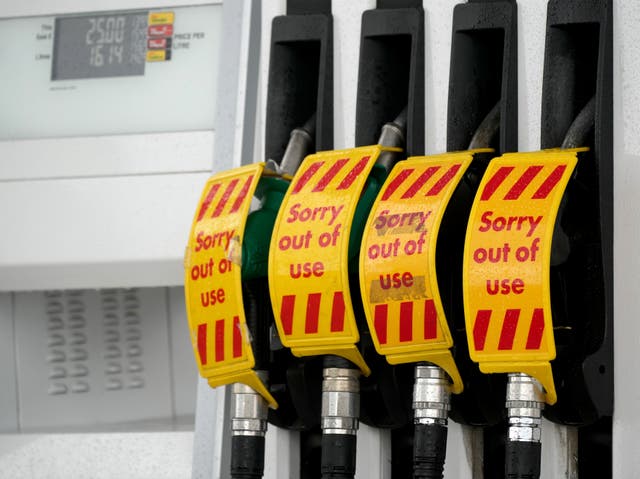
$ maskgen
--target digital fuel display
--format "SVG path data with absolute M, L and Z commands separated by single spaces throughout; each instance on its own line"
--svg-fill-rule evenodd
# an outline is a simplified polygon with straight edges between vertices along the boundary
M 106 14 L 56 18 L 55 23 L 52 71 L 51 80 L 85 79 L 144 75 L 146 61 L 148 12 L 119 12 Z

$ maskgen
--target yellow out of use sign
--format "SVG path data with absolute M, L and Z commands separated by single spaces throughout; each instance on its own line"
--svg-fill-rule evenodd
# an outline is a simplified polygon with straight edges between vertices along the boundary
M 212 176 L 206 184 L 195 214 L 185 256 L 185 290 L 187 313 L 191 338 L 200 373 L 212 387 L 238 382 L 249 385 L 264 397 L 275 408 L 277 404 L 253 369 L 255 363 L 245 318 L 241 285 L 241 262 L 242 240 L 252 197 L 264 167 L 263 163 L 246 166 Z
M 441 367 L 451 376 L 454 392 L 461 392 L 464 387 L 450 350 L 453 343 L 439 294 L 436 273 L 436 246 L 439 228 L 449 200 L 473 158 L 474 152 L 459 152 L 432 156 L 410 158 L 397 164 L 388 177 L 370 213 L 361 248 L 360 259 L 360 282 L 365 313 L 376 349 L 392 364 L 428 361 Z
M 351 361 L 367 375 L 369 370 L 356 346 L 359 336 L 349 290 L 348 255 L 350 232 L 357 204 L 371 170 L 383 147 L 371 146 L 352 149 L 323 152 L 308 156 L 301 165 L 288 190 L 281 206 L 272 237 L 269 255 L 269 286 L 277 327 L 282 343 L 299 356 L 331 354 L 341 356 Z
M 528 374 L 539 380 L 546 390 L 548 404 L 556 403 L 556 393 L 549 361 L 555 358 L 555 347 L 551 314 L 550 283 L 550 261 L 553 232 L 557 214 L 567 184 L 577 163 L 578 150 L 551 150 L 540 152 L 507 154 L 492 160 L 481 182 L 471 211 L 465 242 L 463 277 L 463 288 L 466 328 L 471 358 L 479 364 L 482 372 L 519 372 Z

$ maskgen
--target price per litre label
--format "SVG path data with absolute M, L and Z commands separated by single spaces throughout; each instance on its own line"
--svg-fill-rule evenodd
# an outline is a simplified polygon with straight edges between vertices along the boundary
M 264 164 L 253 164 L 215 175 L 208 180 L 199 203 L 193 222 L 185 258 L 185 289 L 187 313 L 193 347 L 201 375 L 206 378 L 212 387 L 239 382 L 249 385 L 264 397 L 275 408 L 277 404 L 257 375 L 252 369 L 255 363 L 246 324 L 241 287 L 241 262 L 242 240 L 252 198 L 259 179 L 264 169 Z
M 360 256 L 360 282 L 365 312 L 376 349 L 392 364 L 427 361 L 442 367 L 452 379 L 454 393 L 462 392 L 463 384 L 449 348 L 453 345 L 439 293 L 436 276 L 436 245 L 440 224 L 450 198 L 473 158 L 473 152 L 462 152 L 424 157 L 410 158 L 397 164 L 387 179 L 371 211 L 363 239 Z
M 359 336 L 351 301 L 348 278 L 348 250 L 351 227 L 356 207 L 370 171 L 383 148 L 379 145 L 345 150 L 323 152 L 308 156 L 299 168 L 284 199 L 277 218 L 269 252 L 269 284 L 274 315 L 282 343 L 298 356 L 321 355 L 331 354 L 341 356 L 351 361 L 367 375 L 369 370 L 356 346 Z
M 546 401 L 551 405 L 557 400 L 550 362 L 555 356 L 549 281 L 552 239 L 555 222 L 561 200 L 570 177 L 577 163 L 577 150 L 550 150 L 542 152 L 507 154 L 492 160 L 479 187 L 471 212 L 466 236 L 463 273 L 463 291 L 467 336 L 471 358 L 479 363 L 481 371 L 489 373 L 519 372 L 528 374 L 539 380 L 546 390 Z

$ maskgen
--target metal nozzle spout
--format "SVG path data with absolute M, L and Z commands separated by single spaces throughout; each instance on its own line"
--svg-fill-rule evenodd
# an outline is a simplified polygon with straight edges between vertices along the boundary
M 316 113 L 314 113 L 302 127 L 296 128 L 291 131 L 290 138 L 285 151 L 279 168 L 280 173 L 293 176 L 301 163 L 306 156 L 314 152 L 315 145 Z
M 377 143 L 382 146 L 404 148 L 406 143 L 406 137 L 405 139 L 407 119 L 407 107 L 405 107 L 399 115 L 391 122 L 387 123 L 382 126 L 380 135 Z M 378 158 L 377 164 L 382 166 L 389 172 L 399 157 L 399 152 L 383 151 Z

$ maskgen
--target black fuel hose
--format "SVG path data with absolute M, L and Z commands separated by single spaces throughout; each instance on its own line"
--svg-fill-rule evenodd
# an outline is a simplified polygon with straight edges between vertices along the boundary
M 354 479 L 356 468 L 356 456 L 357 438 L 355 435 L 343 434 L 323 434 L 322 437 L 321 475 L 322 479 Z
M 561 148 L 575 148 L 585 146 L 594 128 L 595 122 L 595 95 L 587 103 L 580 112 L 569 128 L 562 143 Z
M 541 442 L 507 441 L 505 452 L 505 475 L 506 479 L 538 479 L 540 475 Z
M 471 150 L 481 148 L 488 148 L 491 144 L 494 138 L 499 131 L 500 125 L 500 113 L 501 101 L 498 101 L 485 117 L 478 127 L 471 140 L 468 149 Z
M 414 427 L 414 446 L 413 475 L 414 479 L 442 479 L 446 454 L 447 430 L 447 426 L 438 424 L 416 424 Z
M 264 469 L 264 462 L 265 440 L 265 436 L 232 436 L 231 449 L 231 475 L 232 479 L 259 479 L 263 477 Z

